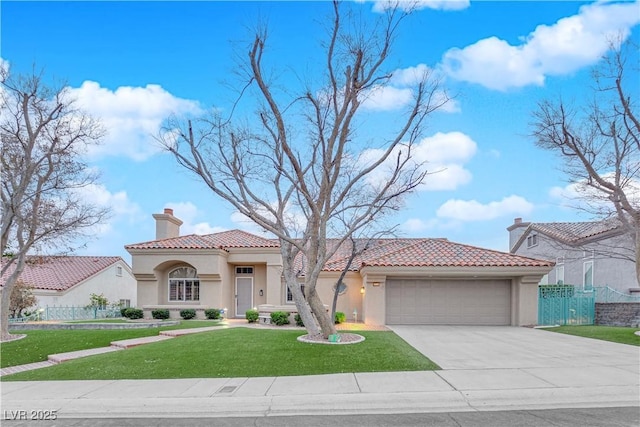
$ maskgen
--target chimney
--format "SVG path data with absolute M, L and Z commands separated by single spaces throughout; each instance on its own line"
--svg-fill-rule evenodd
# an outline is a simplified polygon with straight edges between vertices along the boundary
M 520 217 L 514 219 L 514 224 L 521 224 L 522 222 L 522 218 Z
M 156 240 L 164 239 L 169 238 L 179 237 L 180 233 L 180 226 L 184 223 L 177 218 L 173 216 L 173 209 L 165 208 L 164 213 L 160 214 L 153 214 L 153 216 L 156 221 Z

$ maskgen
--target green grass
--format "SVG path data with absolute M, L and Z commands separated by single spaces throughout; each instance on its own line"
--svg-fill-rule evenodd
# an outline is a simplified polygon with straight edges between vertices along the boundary
M 608 326 L 560 326 L 560 327 L 544 329 L 543 330 L 597 339 L 638 346 L 640 346 L 640 336 L 633 334 L 639 329 L 635 328 Z
M 47 360 L 47 355 L 108 346 L 113 341 L 158 335 L 160 331 L 221 325 L 218 321 L 188 320 L 190 321 L 182 321 L 179 325 L 155 328 L 131 329 L 111 329 L 90 330 L 86 329 L 64 330 L 37 330 L 13 331 L 13 333 L 27 335 L 25 338 L 4 343 L 0 346 L 0 364 L 2 368 Z
M 343 345 L 329 345 L 302 343 L 295 339 L 305 331 L 261 330 L 242 328 L 233 328 L 184 336 L 161 342 L 148 344 L 122 351 L 83 358 L 63 363 L 55 366 L 2 377 L 2 381 L 47 380 L 82 380 L 245 377 L 306 375 L 351 372 L 369 372 L 428 370 L 440 369 L 437 365 L 421 354 L 392 332 L 358 332 L 367 339 L 359 344 Z

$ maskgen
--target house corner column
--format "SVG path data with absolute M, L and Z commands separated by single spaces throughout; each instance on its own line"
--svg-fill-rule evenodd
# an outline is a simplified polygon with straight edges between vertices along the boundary
M 266 283 L 266 304 L 273 305 L 282 305 L 282 265 L 278 264 L 267 264 Z
M 365 275 L 363 281 L 364 291 L 362 305 L 362 318 L 365 324 L 374 325 L 384 325 L 386 321 L 385 290 L 386 288 L 386 276 L 379 276 Z

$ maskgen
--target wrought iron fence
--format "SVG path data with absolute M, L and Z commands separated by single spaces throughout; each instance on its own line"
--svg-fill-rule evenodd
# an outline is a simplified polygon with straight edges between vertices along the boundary
M 593 287 L 596 294 L 596 302 L 601 303 L 628 302 L 640 302 L 640 296 L 636 296 L 623 293 L 619 291 L 608 286 L 602 287 Z
M 47 306 L 41 314 L 42 320 L 87 320 L 120 317 L 120 308 L 115 308 L 82 307 L 66 306 L 68 307 L 56 306 L 51 307 Z
M 573 285 L 543 285 L 539 287 L 538 300 L 538 325 L 590 325 L 594 324 L 595 318 L 595 292 L 578 290 Z

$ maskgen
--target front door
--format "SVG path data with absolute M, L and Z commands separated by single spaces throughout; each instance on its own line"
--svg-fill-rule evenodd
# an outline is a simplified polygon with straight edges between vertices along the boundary
M 253 307 L 253 277 L 236 277 L 236 309 L 235 313 L 236 317 L 245 317 L 245 312 Z

